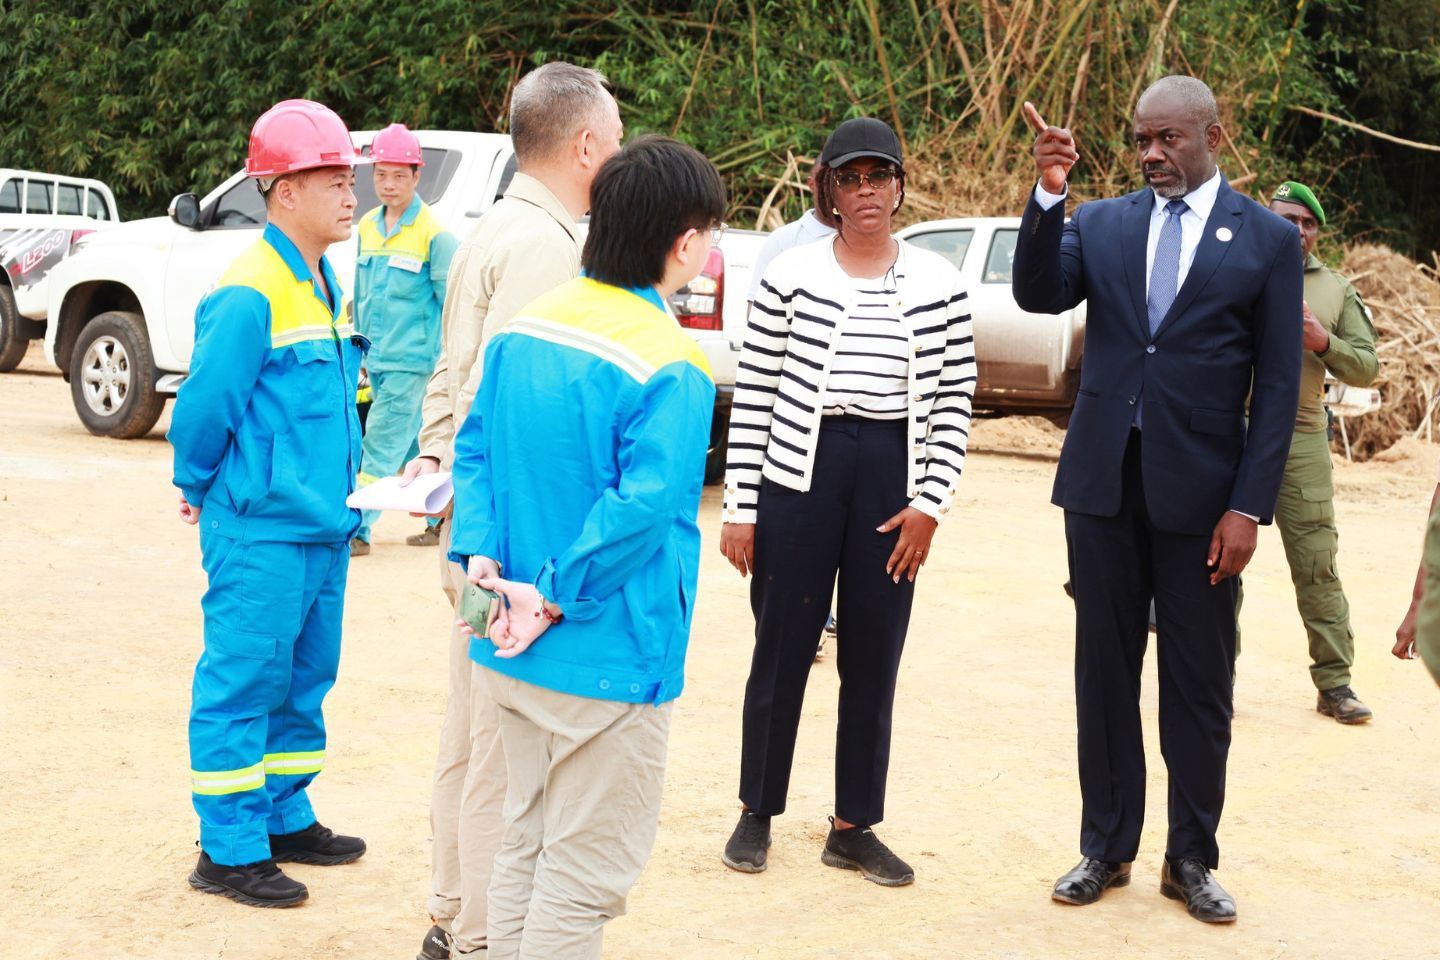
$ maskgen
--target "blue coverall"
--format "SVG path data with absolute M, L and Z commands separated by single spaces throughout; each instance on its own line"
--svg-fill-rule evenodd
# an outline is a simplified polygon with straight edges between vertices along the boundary
M 355 319 L 357 331 L 372 343 L 365 362 L 374 400 L 366 421 L 359 483 L 364 484 L 395 473 L 417 454 L 425 389 L 441 350 L 441 317 L 448 271 L 457 244 L 453 235 L 444 229 L 418 195 L 387 234 L 383 205 L 369 212 L 359 221 L 356 276 Z M 357 537 L 367 542 L 378 511 L 364 511 Z
M 302 831 L 317 820 L 304 791 L 324 765 L 326 738 L 321 704 L 337 673 L 349 546 L 360 517 L 343 503 L 354 487 L 361 438 L 354 400 L 364 341 L 338 320 L 341 291 L 327 260 L 320 261 L 328 298 L 291 240 L 271 224 L 262 237 L 232 264 L 196 310 L 197 337 L 189 376 L 179 390 L 168 437 L 174 448 L 174 483 L 199 514 L 202 563 L 210 584 L 203 597 L 204 648 L 194 674 L 189 730 L 193 802 L 201 821 L 201 848 L 218 864 L 243 865 L 270 858 L 269 835 Z

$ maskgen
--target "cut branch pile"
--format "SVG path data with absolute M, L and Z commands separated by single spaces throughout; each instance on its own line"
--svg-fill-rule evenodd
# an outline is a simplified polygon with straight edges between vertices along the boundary
M 1350 279 L 1370 309 L 1376 330 L 1380 370 L 1376 385 L 1384 400 L 1380 411 L 1345 421 L 1354 460 L 1367 460 L 1407 436 L 1435 440 L 1440 433 L 1440 323 L 1440 258 L 1432 254 L 1435 264 L 1420 264 L 1383 246 L 1360 244 L 1348 248 L 1338 270 Z

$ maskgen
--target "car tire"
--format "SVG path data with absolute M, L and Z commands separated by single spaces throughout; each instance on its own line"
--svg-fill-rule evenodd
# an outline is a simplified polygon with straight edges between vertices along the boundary
M 80 332 L 71 357 L 70 382 L 73 403 L 81 421 L 92 434 L 120 439 L 134 439 L 148 434 L 163 413 L 166 397 L 157 391 L 155 370 L 142 315 L 134 312 L 110 311 L 96 316 Z
M 723 482 L 728 454 L 728 416 L 718 410 L 713 416 L 710 443 L 707 455 L 703 482 L 706 486 Z
M 9 372 L 15 369 L 25 357 L 30 341 L 24 334 L 24 330 L 12 290 L 8 285 L 0 284 L 0 372 Z

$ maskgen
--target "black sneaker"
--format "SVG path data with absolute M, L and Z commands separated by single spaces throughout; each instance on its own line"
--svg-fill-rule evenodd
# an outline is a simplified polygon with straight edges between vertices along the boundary
M 366 851 L 366 844 L 361 838 L 338 835 L 316 822 L 306 829 L 286 834 L 269 836 L 272 855 L 275 862 L 293 862 L 317 865 L 337 865 L 351 862 L 360 858 Z
M 416 960 L 450 960 L 452 939 L 450 933 L 437 924 L 432 926 L 425 936 Z
M 202 850 L 195 868 L 189 878 L 190 885 L 200 891 L 221 895 L 246 905 L 275 908 L 292 907 L 308 899 L 308 890 L 303 884 L 286 876 L 272 859 L 239 866 L 218 865 Z
M 869 827 L 858 826 L 844 829 L 836 828 L 831 817 L 831 827 L 821 858 L 824 864 L 834 867 L 861 871 L 865 879 L 886 886 L 899 886 L 914 882 L 914 870 L 890 850 Z
M 722 855 L 722 861 L 730 868 L 741 872 L 752 873 L 763 872 L 767 866 L 767 851 L 771 843 L 770 816 L 762 816 L 744 809 Z

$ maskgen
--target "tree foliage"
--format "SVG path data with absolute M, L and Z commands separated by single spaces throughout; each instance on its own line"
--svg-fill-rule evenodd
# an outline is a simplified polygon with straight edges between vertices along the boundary
M 557 57 L 597 66 L 614 80 L 628 130 L 669 132 L 700 146 L 728 177 L 736 222 L 773 224 L 802 210 L 801 173 L 835 123 L 851 115 L 879 115 L 898 127 L 912 161 L 911 217 L 1014 213 L 1030 182 L 1029 139 L 1018 107 L 1028 97 L 1052 120 L 1072 126 L 1083 151 L 1073 184 L 1078 196 L 1108 195 L 1137 185 L 1128 132 L 1135 97 L 1147 83 L 1168 72 L 1194 72 L 1216 89 L 1229 135 L 1221 165 L 1233 182 L 1259 196 L 1285 177 L 1313 181 L 1343 229 L 1415 251 L 1440 247 L 1440 202 L 1429 188 L 1440 171 L 1440 154 L 1391 144 L 1292 108 L 1306 107 L 1413 140 L 1440 144 L 1440 118 L 1431 104 L 1440 88 L 1440 37 L 1433 0 L 1214 0 L 1180 3 L 1176 0 L 732 0 L 557 0 L 544 4 L 488 0 L 441 0 L 407 5 L 365 0 L 89 0 L 19 0 L 0 7 L 0 58 L 8 67 L 0 84 L 0 164 L 99 177 L 113 184 L 127 217 L 159 213 L 173 193 L 210 188 L 240 165 L 252 120 L 277 99 L 299 96 L 325 101 L 357 129 L 401 121 L 413 127 L 503 130 L 508 92 L 525 69 Z

